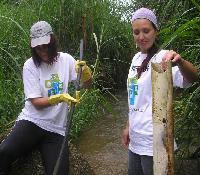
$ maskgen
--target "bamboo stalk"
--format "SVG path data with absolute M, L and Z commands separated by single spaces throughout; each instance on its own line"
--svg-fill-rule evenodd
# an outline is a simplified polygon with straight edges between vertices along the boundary
M 152 108 L 153 118 L 153 163 L 154 175 L 174 175 L 174 148 L 173 127 L 174 123 L 172 113 L 172 99 L 173 91 L 172 72 L 171 63 L 170 61 L 165 72 L 161 69 L 161 65 L 157 63 L 153 63 L 151 64 L 152 72 L 152 99 L 153 104 Z
M 83 36 L 84 50 L 86 50 L 87 39 L 86 26 L 86 15 L 85 13 L 82 17 L 82 28 Z

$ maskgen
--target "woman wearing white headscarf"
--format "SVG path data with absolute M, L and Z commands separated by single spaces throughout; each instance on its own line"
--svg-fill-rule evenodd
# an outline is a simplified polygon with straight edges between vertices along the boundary
M 167 62 L 171 59 L 173 66 L 172 70 L 173 78 L 173 82 L 174 86 L 181 87 L 187 87 L 192 83 L 197 80 L 197 69 L 189 62 L 182 58 L 179 54 L 172 50 L 164 50 L 158 51 L 158 48 L 155 42 L 157 34 L 158 29 L 159 29 L 156 16 L 152 10 L 145 8 L 141 8 L 136 11 L 133 14 L 131 22 L 132 22 L 132 28 L 134 40 L 140 51 L 133 57 L 131 65 L 129 71 L 127 82 L 128 97 L 129 107 L 129 119 L 125 128 L 123 131 L 122 141 L 125 146 L 128 146 L 129 150 L 129 165 L 128 167 L 129 175 L 153 175 L 153 137 L 152 114 L 152 96 L 151 73 L 150 66 L 151 62 L 162 62 L 163 68 L 165 68 Z

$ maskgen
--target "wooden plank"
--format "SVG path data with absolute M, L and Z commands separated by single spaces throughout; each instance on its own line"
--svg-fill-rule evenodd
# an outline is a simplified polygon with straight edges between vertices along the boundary
M 157 63 L 153 63 L 151 64 L 152 78 L 152 98 L 153 128 L 153 163 L 154 175 L 174 175 L 174 146 L 173 129 L 174 123 L 172 113 L 172 97 L 173 93 L 172 72 L 171 64 L 169 61 L 166 71 L 161 70 L 161 65 Z

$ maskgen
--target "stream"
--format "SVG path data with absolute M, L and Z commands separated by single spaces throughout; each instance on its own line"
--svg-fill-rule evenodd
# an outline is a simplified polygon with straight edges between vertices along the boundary
M 114 106 L 114 110 L 115 114 L 107 114 L 104 116 L 97 119 L 94 126 L 83 132 L 79 139 L 77 144 L 77 148 L 84 157 L 88 162 L 93 170 L 95 175 L 123 175 L 127 174 L 128 158 L 128 153 L 126 148 L 122 144 L 121 140 L 122 130 L 127 120 L 128 115 L 127 96 L 127 92 L 125 91 L 116 96 L 118 100 Z

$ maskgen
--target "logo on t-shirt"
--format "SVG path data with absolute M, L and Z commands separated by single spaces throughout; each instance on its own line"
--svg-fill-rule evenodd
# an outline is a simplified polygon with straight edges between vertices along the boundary
M 132 68 L 132 71 L 136 72 L 140 67 L 141 66 L 134 66 L 134 65 L 130 68 Z
M 63 88 L 63 82 L 60 81 L 58 75 L 59 74 L 53 74 L 52 73 L 51 78 L 50 80 L 45 80 L 45 86 L 46 88 L 50 88 L 48 91 L 48 96 L 59 94 L 62 92 Z
M 135 100 L 135 96 L 138 95 L 138 79 L 135 77 L 131 78 L 128 78 L 128 89 L 129 103 L 130 105 L 134 105 Z

